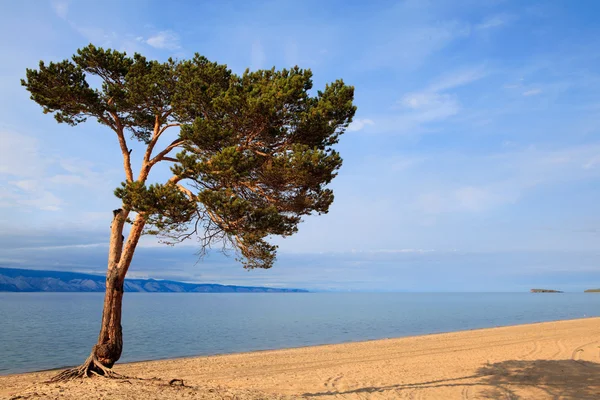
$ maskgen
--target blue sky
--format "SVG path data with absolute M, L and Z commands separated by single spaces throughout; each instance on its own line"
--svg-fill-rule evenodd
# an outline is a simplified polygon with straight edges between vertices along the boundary
M 316 89 L 340 77 L 356 87 L 357 118 L 337 147 L 346 161 L 332 186 L 337 197 L 328 215 L 306 218 L 296 236 L 281 240 L 277 265 L 269 271 L 245 271 L 234 260 L 215 253 L 198 262 L 195 242 L 173 248 L 160 246 L 151 238 L 145 238 L 130 268 L 130 276 L 332 290 L 433 291 L 520 291 L 539 286 L 575 291 L 600 286 L 600 53 L 600 26 L 597 22 L 600 6 L 596 1 L 399 1 L 144 2 L 27 1 L 1 3 L 0 119 L 0 266 L 104 272 L 111 211 L 119 206 L 111 191 L 123 180 L 119 148 L 113 133 L 91 122 L 73 128 L 57 123 L 30 100 L 18 80 L 41 60 L 62 60 L 89 43 L 163 60 L 169 57 L 186 58 L 198 52 L 235 70 L 298 66 L 313 69 Z

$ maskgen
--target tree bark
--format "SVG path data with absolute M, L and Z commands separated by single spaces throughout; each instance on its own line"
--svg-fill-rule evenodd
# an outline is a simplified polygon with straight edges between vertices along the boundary
M 49 381 L 56 382 L 88 376 L 92 374 L 101 375 L 108 377 L 121 377 L 115 373 L 111 369 L 121 356 L 123 345 L 123 339 L 121 322 L 122 310 L 122 302 L 124 291 L 124 282 L 127 271 L 131 263 L 135 249 L 142 234 L 145 223 L 145 218 L 142 214 L 137 215 L 128 236 L 127 242 L 124 246 L 123 228 L 130 211 L 126 209 L 113 210 L 114 217 L 111 226 L 111 233 L 109 246 L 108 267 L 106 279 L 106 285 L 101 326 L 97 344 L 93 346 L 90 356 L 81 366 L 63 371 Z
M 127 242 L 124 247 L 122 231 L 129 212 L 128 210 L 115 210 L 110 239 L 107 276 L 101 328 L 97 344 L 92 348 L 92 353 L 99 362 L 107 368 L 111 368 L 120 358 L 123 347 L 123 341 L 121 319 L 125 277 L 132 260 L 134 252 L 145 225 L 145 219 L 142 215 L 138 214 L 132 226 Z
M 118 271 L 123 245 L 123 228 L 128 214 L 127 210 L 119 209 L 113 211 L 114 216 L 111 226 L 111 232 L 109 246 L 108 264 L 106 280 L 106 288 L 103 309 L 101 328 L 97 344 L 93 347 L 92 352 L 96 357 L 98 361 L 108 368 L 111 368 L 121 355 L 123 346 L 121 321 L 122 301 L 124 289 L 124 274 L 122 279 Z
M 115 362 L 119 360 L 122 352 L 123 344 L 121 320 L 124 279 L 119 278 L 116 268 L 108 272 L 106 282 L 106 288 L 101 328 L 97 344 L 93 347 L 92 352 L 101 364 L 108 368 L 112 368 Z

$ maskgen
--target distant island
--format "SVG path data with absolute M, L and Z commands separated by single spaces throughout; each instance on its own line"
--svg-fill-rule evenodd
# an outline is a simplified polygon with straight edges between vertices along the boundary
M 583 291 L 586 293 L 598 293 L 596 292 L 600 293 L 600 288 L 598 289 L 590 289 Z
M 533 293 L 563 293 L 562 291 L 547 289 L 531 289 L 530 292 Z
M 0 268 L 0 292 L 105 292 L 105 276 L 71 272 L 36 270 L 5 268 Z M 125 279 L 124 292 L 157 292 L 180 293 L 291 293 L 309 292 L 302 289 L 290 289 L 212 284 L 205 284 L 189 283 L 166 280 L 142 279 Z

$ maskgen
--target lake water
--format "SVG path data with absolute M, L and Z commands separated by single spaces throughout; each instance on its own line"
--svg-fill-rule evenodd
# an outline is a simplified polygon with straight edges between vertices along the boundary
M 567 293 L 563 294 L 516 294 L 442 293 L 438 294 L 412 293 L 208 294 L 171 294 L 125 293 L 123 314 L 124 351 L 120 362 L 293 347 L 405 336 L 594 316 L 600 316 L 600 294 Z M 86 358 L 98 335 L 103 295 L 98 293 L 0 293 L 0 375 L 77 365 Z

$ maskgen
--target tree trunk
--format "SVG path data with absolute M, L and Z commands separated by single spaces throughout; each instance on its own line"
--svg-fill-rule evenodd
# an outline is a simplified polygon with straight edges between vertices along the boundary
M 106 287 L 100 333 L 97 344 L 93 347 L 92 352 L 101 363 L 108 368 L 112 368 L 115 362 L 120 358 L 123 346 L 121 321 L 122 301 L 124 289 L 124 280 L 125 274 L 119 274 L 119 264 L 121 260 L 123 245 L 123 227 L 128 214 L 126 210 L 119 209 L 113 211 L 114 217 L 111 226 L 111 233 L 109 247 L 108 266 L 106 280 Z
M 112 366 L 119 360 L 123 347 L 121 319 L 125 277 L 132 260 L 134 252 L 145 225 L 145 216 L 138 214 L 132 226 L 126 245 L 123 247 L 123 227 L 130 211 L 121 209 L 113 211 L 114 215 L 111 231 L 105 294 L 101 327 L 97 344 L 93 346 L 90 356 L 80 367 L 65 370 L 49 381 L 55 382 L 88 376 L 92 374 L 114 377 L 120 376 L 111 370 Z
M 101 364 L 110 369 L 121 356 L 123 345 L 121 319 L 124 279 L 119 278 L 116 268 L 108 272 L 106 282 L 106 288 L 101 326 L 101 330 L 98 338 L 98 342 L 91 350 Z

